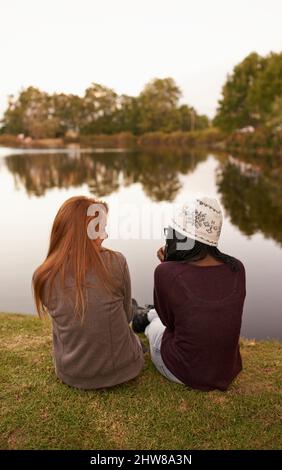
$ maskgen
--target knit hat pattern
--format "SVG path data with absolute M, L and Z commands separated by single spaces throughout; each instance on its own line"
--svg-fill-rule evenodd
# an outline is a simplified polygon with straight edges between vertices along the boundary
M 186 237 L 196 240 L 211 246 L 217 246 L 221 231 L 223 219 L 222 211 L 217 199 L 205 196 L 204 197 L 198 198 L 188 203 L 183 204 L 181 208 L 176 212 L 171 221 L 171 227 Z

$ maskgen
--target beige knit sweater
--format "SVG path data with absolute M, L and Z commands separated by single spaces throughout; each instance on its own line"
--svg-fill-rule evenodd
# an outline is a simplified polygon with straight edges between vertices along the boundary
M 94 287 L 87 287 L 87 293 L 88 305 L 83 324 L 74 314 L 74 304 L 75 292 L 73 280 L 66 276 L 66 288 L 63 293 L 58 281 L 55 282 L 50 301 L 44 300 L 52 318 L 53 330 L 53 345 L 56 374 L 65 384 L 84 389 L 93 389 L 113 386 L 127 381 L 137 376 L 140 372 L 144 364 L 143 354 L 140 342 L 129 325 L 132 318 L 131 287 L 130 277 L 126 260 L 121 253 L 102 250 L 104 261 L 109 267 L 120 288 L 113 294 L 109 293 L 97 276 L 94 271 L 87 273 L 86 281 Z

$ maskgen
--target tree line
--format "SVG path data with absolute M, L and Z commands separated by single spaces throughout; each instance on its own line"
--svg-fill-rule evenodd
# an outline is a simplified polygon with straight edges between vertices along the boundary
M 49 94 L 33 87 L 29 87 L 21 91 L 17 97 L 11 95 L 2 122 L 2 133 L 15 134 L 23 133 L 34 138 L 48 138 L 64 136 L 68 133 L 79 134 L 112 134 L 122 132 L 130 132 L 136 135 L 148 132 L 161 131 L 168 132 L 178 130 L 186 131 L 203 129 L 209 126 L 209 120 L 206 116 L 198 114 L 194 108 L 185 104 L 179 105 L 181 91 L 172 78 L 158 79 L 148 82 L 137 98 L 123 94 L 119 95 L 113 90 L 100 84 L 92 83 L 90 87 L 85 90 L 84 96 L 60 93 Z
M 113 134 L 123 132 L 129 132 L 136 135 L 159 131 L 163 132 L 204 130 L 212 124 L 226 133 L 249 126 L 266 129 L 281 129 L 282 123 L 282 53 L 271 53 L 264 57 L 252 52 L 243 61 L 236 65 L 224 84 L 216 115 L 212 123 L 207 116 L 198 114 L 194 108 L 186 104 L 180 104 L 181 92 L 173 78 L 154 79 L 147 83 L 139 95 L 135 97 L 123 94 L 119 95 L 112 89 L 93 82 L 83 96 L 61 93 L 49 94 L 31 86 L 21 91 L 18 96 L 9 96 L 8 105 L 1 123 L 1 134 L 22 134 L 36 138 L 50 138 L 71 135 Z

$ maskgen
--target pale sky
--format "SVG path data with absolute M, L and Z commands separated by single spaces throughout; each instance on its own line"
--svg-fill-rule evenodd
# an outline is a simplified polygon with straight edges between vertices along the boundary
M 235 64 L 252 51 L 265 55 L 271 51 L 279 52 L 282 48 L 282 0 L 98 0 L 0 0 L 0 116 L 5 108 L 7 95 L 16 93 L 23 87 L 32 85 L 48 92 L 61 92 L 81 94 L 93 81 L 112 88 L 118 93 L 137 95 L 148 81 L 155 77 L 173 77 L 184 93 L 182 101 L 194 106 L 198 112 L 213 116 L 223 83 Z

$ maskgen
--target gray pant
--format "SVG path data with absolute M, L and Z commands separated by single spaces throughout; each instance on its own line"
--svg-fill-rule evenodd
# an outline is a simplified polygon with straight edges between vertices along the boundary
M 178 383 L 182 384 L 182 382 L 173 375 L 166 366 L 163 361 L 161 355 L 161 345 L 163 334 L 165 330 L 165 327 L 161 321 L 155 309 L 151 309 L 148 313 L 148 319 L 150 323 L 145 330 L 145 334 L 149 340 L 150 348 L 150 352 L 152 361 L 159 372 L 165 377 L 169 380 Z

